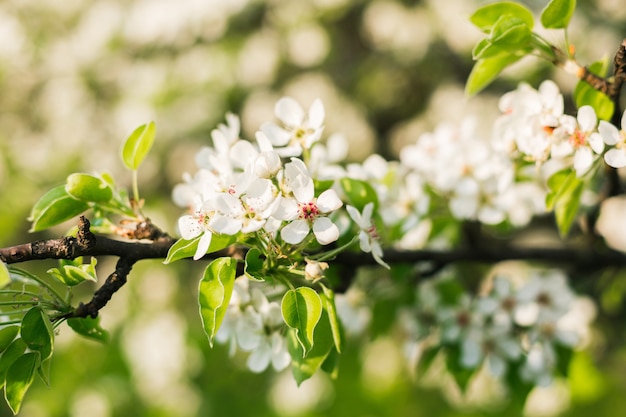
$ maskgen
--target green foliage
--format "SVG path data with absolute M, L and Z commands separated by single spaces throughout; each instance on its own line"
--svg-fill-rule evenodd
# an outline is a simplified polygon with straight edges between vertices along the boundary
M 30 231 L 34 232 L 43 230 L 75 217 L 87 210 L 89 206 L 87 202 L 79 200 L 71 196 L 67 191 L 65 186 L 61 185 L 54 188 L 49 191 L 36 202 L 31 212 L 29 219 L 32 223 Z
M 34 380 L 35 372 L 37 364 L 40 360 L 39 352 L 29 352 L 17 358 L 9 368 L 6 374 L 5 398 L 7 402 L 14 414 L 18 413 L 25 395 Z
M 22 319 L 20 334 L 22 339 L 30 350 L 39 352 L 42 361 L 49 359 L 52 355 L 53 350 L 54 334 L 50 320 L 41 307 L 37 306 L 29 310 Z
M 532 29 L 534 25 L 534 17 L 531 11 L 524 6 L 518 3 L 506 1 L 501 2 L 497 2 L 486 5 L 479 8 L 470 16 L 470 21 L 483 32 L 488 33 L 490 32 L 500 19 L 508 17 L 515 17 L 523 21 L 526 26 Z
M 59 259 L 59 267 L 50 269 L 46 272 L 65 285 L 70 286 L 74 286 L 86 281 L 97 282 L 97 277 L 95 267 L 97 263 L 97 259 L 93 256 L 88 264 L 83 264 L 83 257 L 78 257 L 72 260 Z
M 135 129 L 126 140 L 122 149 L 122 158 L 126 166 L 131 170 L 137 170 L 140 165 L 148 153 L 152 146 L 155 138 L 156 128 L 154 122 L 150 122 L 150 123 L 142 125 Z
M 65 188 L 68 194 L 77 199 L 87 202 L 105 202 L 110 200 L 113 196 L 113 191 L 110 185 L 102 179 L 92 175 L 80 173 L 74 173 L 67 177 Z
M 585 105 L 589 105 L 594 108 L 598 119 L 610 121 L 613 115 L 615 106 L 612 100 L 605 94 L 599 91 L 584 81 L 579 81 L 576 86 L 573 93 L 573 98 L 576 105 L 579 108 Z M 606 58 L 594 63 L 589 66 L 589 71 L 603 77 L 607 75 L 610 68 L 610 61 Z
M 284 321 L 289 327 L 295 330 L 294 334 L 302 348 L 303 355 L 306 356 L 314 345 L 315 341 L 314 334 L 315 329 L 321 317 L 323 308 L 321 299 L 319 294 L 312 289 L 307 287 L 300 287 L 286 292 L 282 300 L 281 308 Z
M 227 308 L 233 291 L 236 272 L 236 262 L 233 258 L 227 257 L 222 257 L 211 262 L 206 268 L 202 279 L 199 285 L 199 302 L 200 314 L 205 332 L 209 340 L 210 345 L 213 346 L 213 340 L 220 326 Z
M 561 236 L 565 236 L 568 234 L 572 224 L 576 217 L 580 204 L 580 200 L 584 187 L 584 183 L 582 179 L 578 177 L 573 169 L 569 168 L 558 172 L 549 177 L 547 185 L 550 190 L 546 197 L 546 208 L 549 210 L 554 210 L 557 224 Z
M 0 353 L 4 352 L 7 348 L 13 341 L 19 332 L 20 329 L 19 326 L 8 326 L 0 329 Z
M 346 196 L 347 202 L 359 210 L 362 211 L 365 205 L 370 202 L 374 202 L 374 209 L 378 208 L 378 197 L 376 192 L 372 186 L 368 182 L 346 177 L 340 180 L 340 184 Z
M 562 29 L 567 28 L 576 6 L 576 0 L 551 0 L 541 13 L 541 22 L 544 27 L 550 29 Z
M 7 266 L 4 262 L 0 261 L 0 289 L 11 283 L 11 280 L 9 271 Z
M 473 67 L 466 83 L 465 90 L 466 94 L 470 96 L 476 94 L 485 88 L 507 67 L 520 60 L 522 56 L 507 54 L 502 54 L 489 58 L 483 58 L 478 60 Z
M 108 332 L 100 326 L 100 317 L 93 318 L 88 317 L 86 318 L 71 318 L 67 320 L 67 325 L 77 333 L 87 338 L 105 343 L 109 341 L 110 336 Z
M 254 281 L 265 281 L 264 262 L 265 255 L 263 255 L 259 249 L 255 248 L 251 248 L 246 254 L 245 260 L 244 273 L 247 278 Z
M 172 245 L 169 250 L 166 258 L 163 263 L 168 264 L 181 259 L 185 259 L 193 257 L 197 249 L 201 236 L 189 240 L 181 238 Z M 212 253 L 218 251 L 227 247 L 234 243 L 237 237 L 224 234 L 213 234 L 211 240 L 207 253 Z

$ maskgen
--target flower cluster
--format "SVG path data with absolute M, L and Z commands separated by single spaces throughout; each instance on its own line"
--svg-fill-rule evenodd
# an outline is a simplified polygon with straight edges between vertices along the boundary
M 511 368 L 518 370 L 520 379 L 530 383 L 544 386 L 550 384 L 557 370 L 558 350 L 571 350 L 579 345 L 592 317 L 584 301 L 573 293 L 562 273 L 558 271 L 533 271 L 522 284 L 515 285 L 514 280 L 508 277 L 497 275 L 490 280 L 490 288 L 483 295 L 473 298 L 457 287 L 458 283 L 446 277 L 438 278 L 421 284 L 418 289 L 415 307 L 401 315 L 401 321 L 412 339 L 429 347 L 456 348 L 460 351 L 459 364 L 464 369 L 478 369 L 484 362 L 495 377 L 503 378 Z
M 189 208 L 191 213 L 181 217 L 178 223 L 181 235 L 185 239 L 200 238 L 194 259 L 198 259 L 205 255 L 209 249 L 213 235 L 218 234 L 232 235 L 261 233 L 267 242 L 279 235 L 283 243 L 295 245 L 305 241 L 311 230 L 319 244 L 326 245 L 336 241 L 339 236 L 339 229 L 328 216 L 343 205 L 334 189 L 325 190 L 316 197 L 313 179 L 305 163 L 297 157 L 307 150 L 320 138 L 323 127 L 324 112 L 320 101 L 314 102 L 307 117 L 294 99 L 283 98 L 276 105 L 276 116 L 285 123 L 283 128 L 273 123 L 265 123 L 256 136 L 257 144 L 240 139 L 240 123 L 238 118 L 230 113 L 227 117 L 227 123 L 212 132 L 213 146 L 202 149 L 195 160 L 200 170 L 192 177 L 187 174 L 185 183 L 176 186 L 173 193 L 174 200 L 178 205 Z M 282 159 L 285 155 L 293 158 L 283 165 Z
M 572 167 L 580 178 L 587 173 L 602 156 L 608 165 L 617 168 L 626 166 L 626 154 L 623 149 L 625 134 L 615 126 L 603 120 L 598 121 L 598 117 L 594 109 L 588 105 L 580 107 L 576 117 L 564 113 L 563 97 L 555 83 L 551 81 L 544 81 L 537 90 L 523 83 L 515 90 L 504 95 L 500 100 L 499 107 L 503 114 L 496 122 L 494 135 L 509 147 L 513 158 L 517 157 L 540 164 L 552 165 L 549 171 Z

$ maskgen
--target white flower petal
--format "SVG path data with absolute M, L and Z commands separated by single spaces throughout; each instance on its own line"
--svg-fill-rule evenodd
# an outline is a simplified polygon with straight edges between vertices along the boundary
M 578 176 L 583 175 L 591 166 L 593 162 L 593 157 L 591 149 L 587 147 L 580 147 L 576 152 L 574 156 L 574 168 Z
M 270 363 L 272 353 L 271 348 L 268 342 L 264 339 L 256 349 L 252 351 L 247 361 L 247 366 L 252 372 L 257 373 L 263 372 L 267 368 Z
M 330 189 L 323 192 L 317 199 L 317 206 L 321 213 L 328 213 L 332 211 L 336 210 L 342 206 L 343 204 L 335 191 Z
M 309 110 L 308 117 L 308 123 L 311 128 L 318 129 L 323 125 L 325 116 L 325 111 L 321 99 L 316 99 L 311 105 Z
M 601 154 L 603 152 L 604 148 L 604 142 L 601 135 L 596 132 L 594 132 L 589 136 L 588 141 L 589 145 L 593 151 L 597 154 Z
M 590 132 L 596 128 L 597 121 L 597 117 L 594 108 L 588 105 L 586 105 L 581 107 L 578 111 L 577 119 L 580 129 L 585 132 Z
M 203 257 L 208 251 L 212 238 L 212 232 L 211 232 L 207 230 L 203 234 L 199 241 L 198 246 L 193 258 L 195 260 L 197 260 Z
M 277 146 L 283 146 L 287 144 L 291 139 L 291 133 L 285 130 L 277 125 L 273 123 L 264 123 L 260 128 L 261 130 L 266 136 L 272 145 Z
M 190 215 L 186 215 L 179 218 L 178 223 L 178 227 L 182 238 L 189 240 L 194 238 L 200 235 L 204 231 L 204 227 L 200 223 L 197 218 Z
M 310 230 L 308 222 L 304 220 L 298 219 L 288 224 L 281 229 L 281 238 L 286 242 L 290 244 L 297 244 L 301 242 L 308 234 Z
M 289 127 L 296 127 L 301 126 L 304 120 L 304 112 L 302 108 L 297 101 L 289 97 L 283 97 L 276 103 L 275 108 L 275 113 L 277 117 Z
M 339 229 L 331 220 L 326 217 L 320 217 L 315 220 L 313 226 L 313 232 L 318 242 L 323 245 L 326 245 L 333 242 L 337 240 L 339 236 Z
M 619 168 L 626 167 L 626 149 L 619 149 L 615 148 L 609 150 L 604 156 L 605 162 L 610 166 L 615 168 Z
M 620 131 L 615 126 L 608 122 L 601 120 L 599 124 L 598 129 L 599 133 L 606 144 L 610 146 L 614 146 L 621 141 Z

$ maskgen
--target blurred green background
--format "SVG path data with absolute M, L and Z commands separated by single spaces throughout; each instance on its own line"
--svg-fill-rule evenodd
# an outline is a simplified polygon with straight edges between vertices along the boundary
M 371 1 L 329 0 L 63 0 L 2 0 L 0 8 L 0 247 L 64 234 L 70 223 L 43 233 L 27 234 L 29 209 L 48 188 L 62 183 L 70 172 L 110 172 L 122 185 L 131 183 L 118 155 L 123 139 L 137 126 L 154 119 L 158 129 L 156 145 L 140 172 L 141 191 L 147 202 L 146 212 L 156 224 L 173 234 L 180 210 L 171 203 L 170 192 L 185 171 L 194 172 L 193 155 L 209 142 L 210 134 L 228 110 L 242 116 L 242 136 L 251 139 L 261 122 L 273 119 L 273 105 L 280 96 L 291 95 L 306 106 L 319 96 L 327 109 L 326 133 L 342 132 L 350 142 L 350 159 L 359 161 L 374 151 L 394 159 L 399 148 L 442 121 L 458 121 L 464 114 L 479 114 L 487 131 L 497 111 L 497 98 L 523 78 L 535 86 L 548 76 L 557 80 L 566 96 L 576 81 L 541 62 L 526 59 L 506 72 L 487 92 L 468 100 L 463 94 L 463 84 L 472 66 L 471 49 L 481 35 L 467 20 L 481 0 Z M 95 417 L 118 416 L 467 416 L 505 413 L 505 404 L 494 402 L 489 389 L 478 387 L 464 400 L 449 386 L 416 381 L 399 344 L 392 335 L 351 339 L 336 382 L 321 374 L 297 388 L 288 373 L 252 375 L 238 358 L 230 360 L 224 347 L 209 348 L 198 317 L 195 296 L 203 265 L 188 263 L 163 268 L 159 261 L 144 261 L 133 270 L 129 282 L 101 313 L 103 324 L 113 334 L 111 344 L 102 345 L 81 339 L 64 326 L 58 334 L 50 387 L 37 382 L 28 395 L 21 414 L 28 417 L 84 416 Z M 533 393 L 537 405 L 526 412 L 535 415 L 613 416 L 626 406 L 626 343 L 623 328 L 625 281 L 612 279 L 587 290 L 599 296 L 598 325 L 591 354 L 601 370 L 587 369 L 571 392 L 563 381 L 550 391 Z M 613 55 L 626 33 L 626 9 L 616 0 L 580 0 L 569 37 L 582 64 Z M 101 259 L 98 268 L 102 277 L 112 270 L 114 260 Z M 538 13 L 547 1 L 528 0 L 526 4 Z M 33 271 L 46 271 L 54 262 L 30 265 Z M 559 41 L 558 33 L 546 33 L 547 38 Z M 0 415 L 11 415 L 2 403 Z M 87 288 L 77 299 L 90 296 Z

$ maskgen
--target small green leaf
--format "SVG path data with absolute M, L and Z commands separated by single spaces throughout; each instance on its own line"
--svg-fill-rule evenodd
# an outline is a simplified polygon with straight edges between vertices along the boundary
M 41 307 L 37 306 L 30 309 L 25 315 L 22 320 L 20 333 L 22 339 L 31 350 L 41 353 L 41 360 L 44 361 L 52 356 L 54 337 L 53 329 L 50 321 L 48 317 Z
M 200 314 L 205 332 L 208 337 L 210 345 L 213 346 L 213 339 L 219 328 L 223 319 L 233 291 L 236 272 L 236 260 L 229 257 L 223 257 L 215 260 L 210 263 L 205 270 L 204 275 L 199 284 L 199 302 Z
M 4 386 L 6 374 L 8 369 L 18 357 L 20 357 L 25 351 L 27 347 L 23 340 L 20 338 L 14 340 L 9 344 L 0 357 L 0 387 Z
M 50 190 L 43 196 L 37 202 L 33 208 L 28 220 L 32 221 L 31 232 L 40 231 L 55 225 L 59 224 L 76 216 L 87 210 L 89 206 L 86 202 L 78 200 L 69 195 L 66 190 L 64 184 Z
M 255 281 L 265 281 L 264 270 L 264 262 L 265 256 L 256 248 L 251 248 L 247 253 L 245 259 L 244 273 L 248 279 Z
M 323 311 L 321 298 L 313 289 L 306 287 L 301 287 L 289 290 L 283 297 L 281 307 L 283 318 L 286 324 L 295 330 L 295 336 L 302 347 L 303 353 L 306 356 L 314 345 L 314 331 L 319 321 Z
M 8 369 L 6 374 L 5 389 L 5 398 L 9 406 L 15 415 L 19 413 L 23 399 L 27 391 L 30 387 L 34 379 L 35 372 L 40 355 L 36 352 L 29 352 L 17 358 Z
M 0 329 L 0 353 L 4 352 L 7 347 L 13 342 L 19 331 L 19 326 L 10 326 Z
M 605 94 L 597 90 L 584 81 L 579 81 L 574 89 L 573 96 L 575 104 L 579 108 L 585 105 L 589 105 L 594 108 L 598 118 L 602 120 L 610 121 L 615 110 L 613 101 Z M 610 65 L 609 60 L 606 58 L 597 62 L 596 62 L 589 66 L 589 71 L 602 77 L 606 76 Z
M 540 17 L 542 25 L 546 28 L 553 29 L 562 29 L 567 27 L 576 7 L 576 0 L 551 0 L 543 10 Z
M 97 277 L 95 267 L 97 263 L 97 259 L 93 256 L 89 264 L 82 264 L 82 257 L 79 257 L 73 260 L 59 260 L 59 268 L 51 268 L 46 272 L 67 286 L 74 286 L 86 281 L 90 281 L 97 282 Z
M 437 345 L 435 346 L 431 346 L 425 349 L 421 354 L 418 361 L 417 366 L 417 376 L 420 377 L 424 376 L 439 353 L 442 346 Z
M 130 136 L 125 141 L 122 152 L 122 157 L 125 164 L 130 170 L 137 170 L 152 146 L 154 141 L 156 129 L 154 122 L 150 122 L 149 124 L 140 126 L 132 132 Z
M 580 203 L 580 198 L 584 188 L 584 181 L 578 177 L 573 169 L 569 168 L 568 169 L 560 171 L 552 175 L 548 180 L 547 184 L 550 191 L 546 197 L 546 206 L 548 210 L 554 209 L 556 222 L 560 233 L 563 237 L 567 235 L 576 216 Z
M 514 55 L 506 54 L 478 60 L 474 65 L 466 83 L 465 91 L 468 96 L 474 95 L 482 90 L 490 84 L 506 67 L 511 65 L 521 59 L 523 55 Z
M 378 205 L 378 197 L 375 190 L 368 182 L 360 180 L 345 177 L 340 180 L 341 186 L 347 198 L 349 204 L 361 211 L 363 210 L 364 206 L 370 202 L 374 202 L 375 210 Z
M 4 262 L 0 261 L 0 289 L 5 287 L 11 283 L 12 282 L 8 267 Z
M 288 333 L 287 338 L 287 344 L 289 352 L 292 358 L 292 371 L 295 381 L 299 385 L 305 380 L 311 377 L 324 363 L 328 357 L 331 351 L 334 351 L 334 342 L 329 318 L 324 310 L 318 324 L 315 330 L 313 348 L 305 354 L 302 344 L 297 334 L 298 330 L 292 328 Z
M 335 347 L 338 353 L 341 353 L 341 347 L 342 343 L 340 322 L 337 314 L 334 296 L 334 292 L 330 289 L 322 285 L 323 293 L 321 297 L 324 310 L 327 314 L 333 339 Z
M 87 338 L 105 343 L 107 343 L 109 339 L 109 333 L 100 326 L 100 318 L 99 316 L 94 319 L 89 317 L 85 318 L 71 318 L 67 320 L 67 325 L 77 333 Z
M 513 16 L 522 20 L 531 30 L 534 26 L 534 17 L 531 11 L 523 5 L 517 3 L 506 1 L 493 3 L 478 8 L 470 17 L 470 21 L 481 30 L 486 33 L 490 32 L 492 28 L 501 17 L 506 15 Z
M 110 200 L 113 196 L 113 191 L 109 184 L 102 179 L 92 175 L 81 173 L 74 173 L 67 177 L 65 188 L 68 194 L 77 199 L 87 202 L 105 202 Z
M 190 240 L 180 239 L 173 244 L 168 251 L 167 257 L 163 262 L 165 265 L 181 259 L 191 258 L 195 255 L 201 236 L 195 238 Z M 228 247 L 237 240 L 235 235 L 218 234 L 213 234 L 209 248 L 206 253 L 212 253 Z

